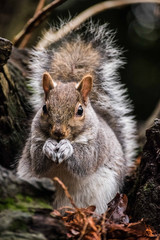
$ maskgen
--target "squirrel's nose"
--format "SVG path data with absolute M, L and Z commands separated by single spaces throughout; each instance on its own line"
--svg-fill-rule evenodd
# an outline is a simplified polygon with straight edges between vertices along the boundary
M 54 135 L 58 138 L 63 138 L 65 135 L 65 133 L 60 130 L 56 129 L 54 132 Z
M 65 129 L 64 128 L 64 127 L 57 125 L 59 126 L 55 125 L 55 127 L 54 125 L 51 131 L 51 135 L 55 138 L 60 140 L 61 139 L 65 137 L 66 133 Z

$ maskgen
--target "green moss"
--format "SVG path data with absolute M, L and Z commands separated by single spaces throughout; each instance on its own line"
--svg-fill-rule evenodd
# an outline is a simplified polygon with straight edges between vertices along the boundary
M 24 196 L 20 194 L 17 194 L 16 197 L 17 200 L 20 201 L 25 201 L 27 203 L 33 203 L 33 199 L 32 198 L 28 196 Z
M 43 200 L 39 199 L 33 197 L 33 198 L 30 196 L 24 196 L 20 194 L 19 193 L 16 197 L 17 201 L 18 200 L 17 204 L 20 205 L 27 206 L 25 207 L 33 209 L 38 208 L 43 208 L 52 209 L 52 207 L 47 203 Z
M 152 192 L 152 191 L 154 187 L 154 186 L 153 182 L 147 182 L 143 187 L 143 189 L 145 193 L 149 193 Z
M 24 196 L 20 194 L 18 194 L 14 197 L 16 198 L 5 198 L 5 199 L 0 201 L 0 211 L 5 210 L 3 209 L 20 210 L 24 212 L 33 212 L 38 208 L 43 208 L 52 209 L 52 207 L 43 200 L 38 199 L 30 197 L 31 196 Z
M 0 211 L 4 210 L 5 209 L 13 209 L 15 202 L 16 201 L 12 198 L 5 198 L 3 201 L 1 198 L 0 205 Z

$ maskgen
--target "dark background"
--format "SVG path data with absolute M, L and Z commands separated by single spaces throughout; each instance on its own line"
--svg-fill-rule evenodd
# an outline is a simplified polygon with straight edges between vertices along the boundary
M 108 22 L 109 24 L 109 28 L 116 32 L 115 36 L 118 45 L 124 49 L 124 56 L 126 60 L 125 69 L 120 70 L 122 82 L 126 84 L 135 109 L 135 113 L 136 117 L 140 122 L 148 118 L 154 109 L 160 97 L 160 7 L 156 4 L 147 4 L 137 4 L 105 11 L 93 17 L 95 21 L 99 19 L 101 23 Z M 20 31 L 28 19 L 32 17 L 39 0 L 6 0 L 4 1 L 0 0 L 0 36 L 12 40 L 15 35 Z M 35 45 L 41 35 L 43 28 L 49 28 L 53 22 L 59 23 L 59 18 L 69 18 L 69 16 L 75 16 L 80 12 L 101 1 L 91 0 L 68 0 L 68 1 L 53 11 L 51 15 L 33 34 L 31 40 L 28 45 L 28 47 Z M 47 4 L 52 1 L 46 1 Z

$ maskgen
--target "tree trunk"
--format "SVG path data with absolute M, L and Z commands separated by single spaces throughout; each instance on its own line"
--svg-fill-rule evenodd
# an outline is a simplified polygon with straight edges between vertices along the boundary
M 147 223 L 153 226 L 156 230 L 160 232 L 160 119 L 156 119 L 153 126 L 149 129 L 146 132 L 147 141 L 144 147 L 140 166 L 138 174 L 137 182 L 134 194 L 136 195 L 135 203 L 133 211 L 134 220 L 138 220 L 144 218 Z
M 12 46 L 11 42 L 5 39 L 0 38 L 0 137 L 0 164 L 5 167 L 12 168 L 15 161 L 15 158 L 19 152 L 26 137 L 27 129 L 28 122 L 31 109 L 28 103 L 29 91 L 26 78 L 27 74 L 27 67 L 28 55 L 26 50 L 20 51 L 13 49 L 10 59 L 6 65 L 8 59 L 11 52 Z

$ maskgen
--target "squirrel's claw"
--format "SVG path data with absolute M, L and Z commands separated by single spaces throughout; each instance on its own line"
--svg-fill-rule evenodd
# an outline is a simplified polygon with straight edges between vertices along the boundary
M 59 164 L 63 162 L 63 161 L 68 159 L 68 158 L 72 156 L 73 152 L 73 148 L 69 140 L 65 139 L 61 140 L 57 145 L 58 153 L 57 151 L 57 156 L 58 162 Z
M 43 147 L 43 152 L 45 156 L 47 156 L 48 159 L 50 159 L 55 162 L 57 161 L 56 154 L 56 149 L 57 143 L 56 141 L 52 139 L 48 139 L 45 143 Z

